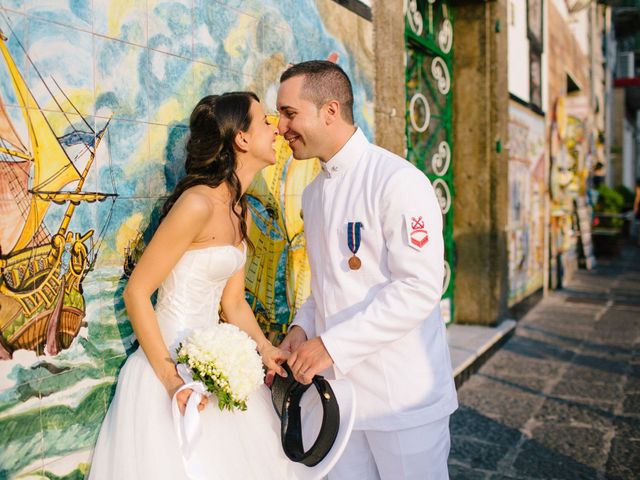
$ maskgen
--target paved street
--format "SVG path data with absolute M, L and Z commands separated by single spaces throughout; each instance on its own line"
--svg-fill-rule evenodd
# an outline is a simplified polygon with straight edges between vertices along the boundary
M 514 336 L 459 389 L 460 409 L 453 415 L 451 424 L 452 444 L 450 459 L 451 479 L 640 479 L 640 249 L 629 245 L 618 259 L 608 261 L 601 259 L 595 272 L 579 271 L 563 291 L 552 293 L 519 321 Z

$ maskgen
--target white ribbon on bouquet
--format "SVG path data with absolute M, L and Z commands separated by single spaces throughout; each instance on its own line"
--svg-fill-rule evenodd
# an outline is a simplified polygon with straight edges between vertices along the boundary
M 203 470 L 197 458 L 190 458 L 193 452 L 193 448 L 200 436 L 201 432 L 200 412 L 198 410 L 198 406 L 202 399 L 202 396 L 211 396 L 203 383 L 199 381 L 193 381 L 191 373 L 188 367 L 182 363 L 177 366 L 179 374 L 186 383 L 178 389 L 174 395 L 172 401 L 172 410 L 173 422 L 181 454 L 188 478 L 191 480 L 205 480 Z M 177 394 L 186 389 L 191 389 L 192 393 L 188 399 L 184 415 L 181 415 L 177 401 Z

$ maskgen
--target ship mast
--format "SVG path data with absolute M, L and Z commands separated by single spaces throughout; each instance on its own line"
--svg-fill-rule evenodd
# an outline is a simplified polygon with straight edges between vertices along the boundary
M 23 78 L 17 68 L 6 46 L 7 39 L 0 31 L 0 52 L 6 61 L 25 119 L 31 140 L 32 151 L 29 159 L 35 163 L 33 188 L 29 191 L 32 195 L 31 206 L 21 234 L 14 248 L 18 250 L 27 246 L 33 236 L 34 232 L 41 224 L 50 202 L 69 202 L 57 234 L 65 235 L 77 204 L 81 201 L 89 201 L 102 200 L 111 195 L 97 192 L 89 193 L 82 192 L 86 178 L 93 164 L 97 148 L 105 133 L 106 127 L 97 135 L 84 171 L 80 173 L 60 144 L 47 120 L 40 109 L 27 109 L 28 104 L 38 106 Z M 78 181 L 75 191 L 67 192 L 61 191 L 62 187 L 74 181 Z M 12 154 L 17 153 L 4 148 L 4 153 Z M 37 69 L 34 64 L 35 71 L 44 82 Z M 17 157 L 25 158 L 23 153 Z M 52 188 L 46 190 L 41 187 Z
M 80 193 L 90 169 L 93 163 L 98 146 L 103 137 L 110 120 L 109 120 L 101 132 L 96 136 L 96 140 L 92 151 L 76 188 L 75 193 Z M 75 202 L 71 202 L 70 201 L 58 231 L 60 235 L 64 236 L 71 220 L 74 211 L 76 206 Z

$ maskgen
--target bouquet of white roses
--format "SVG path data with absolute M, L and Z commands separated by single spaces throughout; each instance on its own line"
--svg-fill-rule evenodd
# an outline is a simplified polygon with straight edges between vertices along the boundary
M 256 350 L 256 344 L 245 332 L 230 324 L 222 323 L 215 326 L 196 330 L 177 347 L 177 363 L 188 366 L 194 381 L 202 382 L 208 391 L 217 396 L 220 410 L 231 410 L 235 409 L 246 410 L 248 396 L 253 392 L 263 383 L 264 375 L 261 359 Z

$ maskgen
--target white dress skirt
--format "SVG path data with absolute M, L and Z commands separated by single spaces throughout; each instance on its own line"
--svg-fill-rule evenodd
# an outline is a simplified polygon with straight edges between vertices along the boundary
M 205 409 L 200 413 L 201 434 L 193 449 L 189 461 L 198 464 L 200 474 L 194 477 L 191 469 L 187 472 L 173 424 L 171 401 L 166 390 L 155 374 L 142 349 L 138 348 L 127 360 L 120 372 L 115 395 L 103 423 L 93 455 L 89 478 L 95 480 L 160 480 L 164 479 L 259 480 L 282 480 L 299 478 L 293 471 L 292 464 L 283 453 L 280 441 L 280 424 L 271 402 L 270 391 L 264 385 L 249 398 L 246 411 L 220 411 L 215 397 L 211 398 Z M 156 307 L 156 313 L 163 337 L 173 356 L 180 342 L 191 330 L 218 323 L 218 305 L 227 279 L 244 266 L 246 252 L 232 246 L 215 246 L 186 252 L 161 286 Z

